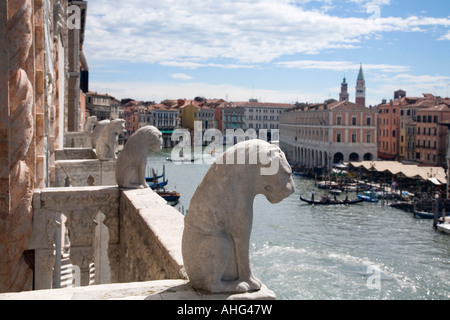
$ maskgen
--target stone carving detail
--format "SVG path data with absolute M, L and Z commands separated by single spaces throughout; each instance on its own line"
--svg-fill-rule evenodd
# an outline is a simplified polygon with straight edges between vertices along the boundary
M 60 0 L 57 0 L 54 4 L 54 11 L 53 9 L 54 15 L 53 19 L 54 21 L 54 38 L 55 42 L 57 40 L 59 35 L 63 35 L 63 43 L 65 43 L 65 37 L 64 32 L 61 32 L 64 30 L 65 16 L 65 11 L 62 4 Z
M 249 244 L 252 227 L 253 211 L 253 203 L 256 195 L 263 194 L 273 204 L 277 203 L 289 196 L 296 190 L 292 177 L 292 172 L 283 152 L 276 146 L 260 140 L 251 140 L 240 143 L 224 152 L 211 167 L 196 191 L 191 201 L 189 211 L 185 218 L 185 225 L 182 242 L 182 251 L 185 269 L 193 287 L 214 293 L 227 292 L 235 293 L 259 290 L 263 284 L 252 274 L 249 256 Z M 229 159 L 240 158 L 240 154 L 245 156 L 245 164 L 231 164 Z M 269 167 L 278 169 L 267 175 L 261 173 Z M 260 161 L 256 161 L 254 151 L 258 153 Z
M 161 151 L 162 141 L 162 133 L 156 128 L 152 126 L 145 126 L 134 133 L 126 143 L 118 158 L 116 166 L 116 180 L 119 187 L 131 189 L 145 188 L 149 188 L 149 187 L 145 180 L 145 170 L 149 153 L 149 152 L 154 153 Z
M 27 285 L 31 272 L 26 265 L 23 258 L 23 253 L 27 246 L 28 237 L 31 233 L 32 221 L 31 204 L 34 186 L 33 175 L 25 160 L 33 138 L 33 102 L 34 98 L 33 87 L 25 70 L 27 61 L 33 41 L 33 28 L 32 23 L 33 1 L 28 0 L 7 1 L 9 19 L 8 20 L 9 56 L 9 104 L 10 108 L 9 123 L 10 132 L 8 140 L 10 165 L 10 190 L 11 206 L 8 219 L 10 224 L 9 232 L 6 239 L 0 239 L 2 243 L 7 242 L 9 256 L 1 258 L 9 265 L 10 279 L 9 291 L 23 291 Z
M 119 119 L 110 122 L 101 132 L 96 144 L 97 155 L 100 160 L 117 159 L 116 152 L 116 145 L 119 135 L 124 133 L 125 127 L 125 120 Z

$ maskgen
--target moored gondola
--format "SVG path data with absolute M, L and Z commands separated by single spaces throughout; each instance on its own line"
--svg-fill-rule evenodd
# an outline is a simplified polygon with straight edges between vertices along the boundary
M 308 203 L 312 205 L 351 205 L 361 203 L 365 200 L 358 199 L 348 200 L 350 199 L 340 200 L 333 200 L 329 199 L 319 200 L 313 201 L 315 200 L 309 200 L 300 196 L 300 200 L 304 202 Z

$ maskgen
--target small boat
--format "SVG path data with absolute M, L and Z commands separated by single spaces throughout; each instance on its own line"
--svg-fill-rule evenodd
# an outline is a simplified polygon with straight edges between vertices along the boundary
M 323 201 L 319 200 L 315 201 L 306 199 L 301 196 L 300 195 L 300 200 L 307 203 L 314 205 L 350 205 L 360 203 L 364 201 L 360 199 L 348 200 L 333 200 L 327 199 Z
M 163 174 L 160 176 L 158 176 L 155 172 L 153 168 L 152 171 L 153 176 L 151 177 L 147 177 L 145 178 L 147 183 L 152 190 L 153 188 L 153 190 L 165 187 L 168 183 L 168 180 L 165 179 L 165 165 L 163 168 Z M 161 178 L 164 180 L 161 182 L 159 182 L 160 177 Z
M 158 190 L 156 191 L 158 195 L 159 195 L 167 201 L 170 205 L 175 206 L 180 198 L 180 194 L 178 192 L 174 191 L 167 191 L 164 189 L 160 190 Z
M 146 181 L 149 182 L 151 182 L 155 180 L 155 179 L 154 177 L 146 177 Z M 157 176 L 156 179 L 158 179 L 164 178 L 164 174 Z
M 294 177 L 295 176 L 304 177 L 307 175 L 305 173 L 299 172 L 293 172 Z
M 375 203 L 379 201 L 379 199 L 365 195 L 357 195 L 357 198 L 361 199 L 363 201 L 368 202 Z
M 437 229 L 442 232 L 449 234 L 450 234 L 450 223 L 446 222 L 445 223 L 441 223 L 437 225 Z
M 151 189 L 155 190 L 156 189 L 165 187 L 168 184 L 168 180 L 164 180 L 166 181 L 158 182 L 151 182 L 147 181 L 147 183 Z
M 434 213 L 424 212 L 415 211 L 414 214 L 417 217 L 423 219 L 434 219 Z M 442 214 L 440 213 L 438 213 L 438 218 L 441 218 L 442 216 Z

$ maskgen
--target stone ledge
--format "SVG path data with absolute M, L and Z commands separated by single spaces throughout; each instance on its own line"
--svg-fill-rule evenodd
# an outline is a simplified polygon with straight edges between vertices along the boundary
M 0 300 L 192 300 L 200 301 L 213 300 L 276 300 L 275 294 L 265 286 L 258 292 L 239 294 L 204 294 L 194 290 L 189 284 L 187 280 L 163 280 L 161 281 L 140 282 L 136 283 L 116 284 L 60 289 L 25 292 L 21 293 L 14 293 L 0 294 Z

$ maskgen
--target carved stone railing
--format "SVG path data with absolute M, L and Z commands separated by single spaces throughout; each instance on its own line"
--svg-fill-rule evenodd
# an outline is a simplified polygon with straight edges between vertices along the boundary
M 150 189 L 122 191 L 117 187 L 84 187 L 80 188 L 54 188 L 35 191 L 33 202 L 34 217 L 33 230 L 28 249 L 35 252 L 35 290 L 59 288 L 61 257 L 66 246 L 70 261 L 80 272 L 77 276 L 82 287 L 90 284 L 91 272 L 95 270 L 95 284 L 144 281 L 167 279 L 186 279 L 183 269 L 181 250 L 181 241 L 184 217 Z

